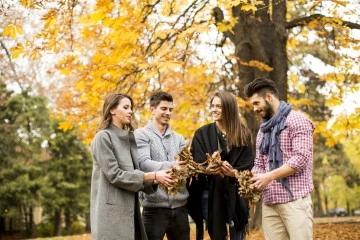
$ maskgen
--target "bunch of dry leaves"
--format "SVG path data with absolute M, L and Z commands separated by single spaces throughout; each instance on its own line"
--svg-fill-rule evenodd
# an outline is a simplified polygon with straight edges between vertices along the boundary
M 207 159 L 202 163 L 198 163 L 194 161 L 191 153 L 188 147 L 185 147 L 176 157 L 176 164 L 172 167 L 171 171 L 171 175 L 175 182 L 171 187 L 160 186 L 170 195 L 173 195 L 178 193 L 186 187 L 186 183 L 188 178 L 192 181 L 192 177 L 197 178 L 199 174 L 211 174 L 206 168 L 210 165 L 215 165 L 215 167 L 221 167 L 223 163 L 221 159 L 220 152 L 216 151 L 211 155 L 207 153 Z M 253 175 L 248 169 L 244 171 L 236 171 L 235 177 L 238 181 L 239 191 L 239 195 L 243 197 L 248 198 L 250 203 L 254 204 L 261 199 L 261 192 L 253 187 L 249 180 Z M 224 177 L 223 173 L 218 174 L 222 177 Z

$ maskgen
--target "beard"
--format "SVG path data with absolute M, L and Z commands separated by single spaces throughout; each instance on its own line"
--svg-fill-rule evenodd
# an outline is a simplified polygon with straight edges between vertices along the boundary
M 265 107 L 263 111 L 265 112 L 265 114 L 263 118 L 264 119 L 268 120 L 269 119 L 272 117 L 273 113 L 272 107 L 271 106 L 265 98 Z

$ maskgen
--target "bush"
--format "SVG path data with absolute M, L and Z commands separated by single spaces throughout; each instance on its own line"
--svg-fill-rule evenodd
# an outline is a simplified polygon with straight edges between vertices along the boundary
M 36 230 L 36 235 L 38 235 L 42 237 L 48 237 L 53 236 L 54 229 L 53 224 L 52 224 L 48 222 L 41 222 L 41 223 L 37 225 Z
M 84 225 L 80 222 L 78 221 L 76 221 L 72 223 L 71 226 L 71 234 L 76 235 L 80 234 L 84 234 L 85 233 L 85 229 Z

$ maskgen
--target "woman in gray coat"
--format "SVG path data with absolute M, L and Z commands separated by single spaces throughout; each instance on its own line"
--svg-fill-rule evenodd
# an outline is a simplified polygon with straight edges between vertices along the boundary
M 120 93 L 115 94 L 109 94 L 106 98 L 103 107 L 102 121 L 98 130 L 91 144 L 92 155 L 93 159 L 93 167 L 91 183 L 91 207 L 90 211 L 91 219 L 91 234 L 93 240 L 98 240 L 103 239 L 110 240 L 114 239 L 125 240 L 145 240 L 147 239 L 141 219 L 140 210 L 137 191 L 143 191 L 149 194 L 156 190 L 157 185 L 153 185 L 159 183 L 169 186 L 173 183 L 168 170 L 145 173 L 139 170 L 137 148 L 133 132 L 134 129 L 132 108 L 133 102 L 130 96 Z

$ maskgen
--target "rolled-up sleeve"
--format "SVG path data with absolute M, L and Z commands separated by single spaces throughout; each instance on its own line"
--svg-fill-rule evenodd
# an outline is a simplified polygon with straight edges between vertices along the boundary
M 286 161 L 286 165 L 298 171 L 308 166 L 310 160 L 312 162 L 313 148 L 313 136 L 314 126 L 305 116 L 303 117 L 294 119 L 291 123 L 289 127 L 292 144 L 292 148 L 291 157 Z
M 259 149 L 260 144 L 263 137 L 263 135 L 259 129 L 258 135 L 257 133 L 256 146 L 256 155 L 254 161 L 254 166 L 251 171 L 254 173 L 265 173 L 266 171 L 266 167 L 265 163 L 267 162 L 267 157 L 264 155 L 260 154 Z

